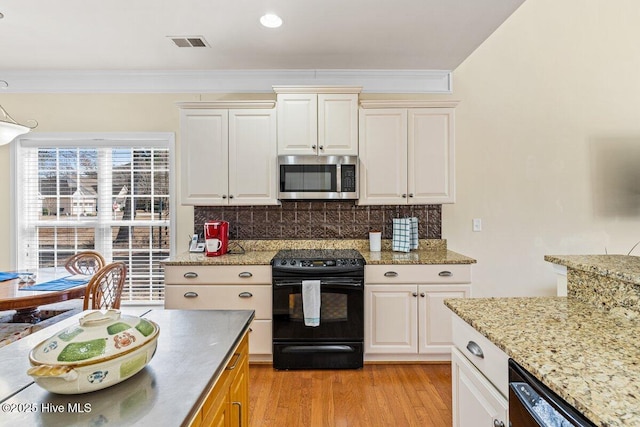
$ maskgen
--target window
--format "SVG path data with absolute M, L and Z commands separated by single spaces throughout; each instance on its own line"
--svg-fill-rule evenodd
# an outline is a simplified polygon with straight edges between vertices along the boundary
M 90 135 L 83 138 L 39 135 L 33 134 L 19 139 L 15 149 L 15 228 L 17 268 L 63 267 L 68 257 L 84 250 L 96 250 L 103 254 L 107 262 L 124 261 L 128 267 L 127 280 L 121 301 L 144 302 L 160 301 L 164 299 L 164 278 L 160 262 L 169 256 L 173 235 L 173 214 L 172 176 L 173 134 L 115 135 L 110 134 Z

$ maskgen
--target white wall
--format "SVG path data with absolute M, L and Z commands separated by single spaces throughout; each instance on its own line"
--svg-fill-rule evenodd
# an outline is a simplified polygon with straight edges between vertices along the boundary
M 455 98 L 462 100 L 456 112 L 457 203 L 443 208 L 443 236 L 448 239 L 449 248 L 476 258 L 478 262 L 474 269 L 474 296 L 553 294 L 556 281 L 550 265 L 542 260 L 545 254 L 627 253 L 640 238 L 640 28 L 640 2 L 633 0 L 528 0 L 454 72 Z M 483 232 L 471 232 L 472 217 L 483 219 Z M 632 254 L 640 255 L 639 247 Z

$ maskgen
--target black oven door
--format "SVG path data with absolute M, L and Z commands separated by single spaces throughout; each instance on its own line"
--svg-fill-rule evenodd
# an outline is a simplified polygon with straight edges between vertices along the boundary
M 273 341 L 322 341 L 326 342 L 337 341 L 362 340 L 364 336 L 364 285 L 362 279 L 356 278 L 322 278 L 320 287 L 321 291 L 320 324 L 316 326 L 306 326 L 304 320 L 302 294 L 302 281 L 297 279 L 291 279 L 273 280 Z

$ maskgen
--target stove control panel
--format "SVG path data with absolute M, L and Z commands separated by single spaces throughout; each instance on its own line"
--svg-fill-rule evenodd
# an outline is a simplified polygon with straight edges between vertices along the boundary
M 327 267 L 344 267 L 363 266 L 364 264 L 362 260 L 356 259 L 322 259 L 318 260 L 304 259 L 283 259 L 275 261 L 275 266 L 303 267 L 301 268 Z

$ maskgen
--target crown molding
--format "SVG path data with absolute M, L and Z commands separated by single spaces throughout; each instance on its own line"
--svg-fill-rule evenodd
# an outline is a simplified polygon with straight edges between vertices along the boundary
M 112 71 L 10 70 L 0 71 L 0 79 L 8 82 L 8 86 L 0 89 L 0 93 L 264 93 L 273 93 L 274 87 L 287 86 L 352 86 L 362 87 L 362 92 L 375 93 L 452 93 L 452 72 L 444 70 L 236 70 L 138 71 L 116 70 Z

